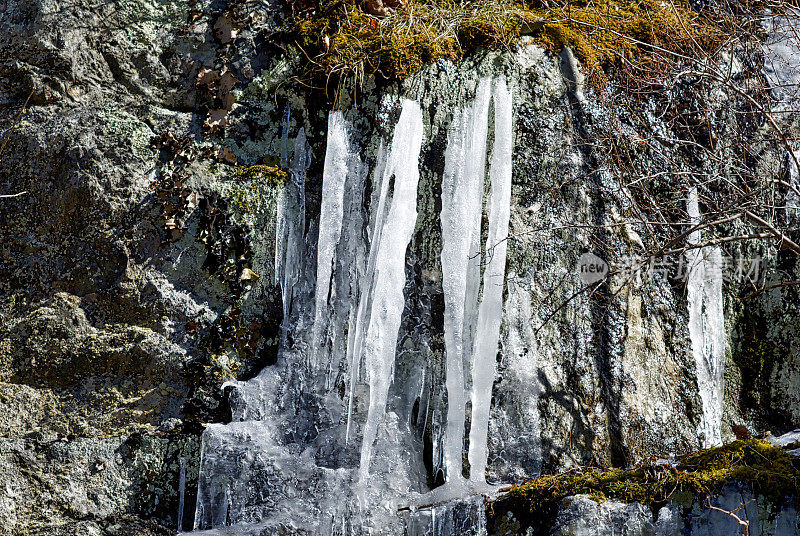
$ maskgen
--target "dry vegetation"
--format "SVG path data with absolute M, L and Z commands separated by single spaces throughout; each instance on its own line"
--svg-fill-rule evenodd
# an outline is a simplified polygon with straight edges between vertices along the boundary
M 306 55 L 318 80 L 327 80 L 331 77 L 354 77 L 358 79 L 374 74 L 390 79 L 407 77 L 438 58 L 458 59 L 462 54 L 481 47 L 511 48 L 521 35 L 530 35 L 541 44 L 557 54 L 565 44 L 571 46 L 594 82 L 601 83 L 610 69 L 625 72 L 670 68 L 683 59 L 702 58 L 714 53 L 735 34 L 739 19 L 733 13 L 694 8 L 681 0 L 595 1 L 561 1 L 538 0 L 532 3 L 519 3 L 512 0 L 464 1 L 442 0 L 412 0 L 406 9 L 393 10 L 386 18 L 369 15 L 355 0 L 324 0 L 310 7 L 295 3 L 286 29 Z

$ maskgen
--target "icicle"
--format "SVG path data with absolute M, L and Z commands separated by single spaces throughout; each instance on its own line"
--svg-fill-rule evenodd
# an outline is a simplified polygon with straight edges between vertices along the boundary
M 503 306 L 502 300 L 505 271 L 509 220 L 512 165 L 512 108 L 511 93 L 502 77 L 496 83 L 494 93 L 494 148 L 489 173 L 491 184 L 491 194 L 488 206 L 488 235 L 486 241 L 486 259 L 483 276 L 483 284 L 474 345 L 472 375 L 472 415 L 469 442 L 470 481 L 484 483 L 488 451 L 487 439 L 492 388 L 495 376 L 496 360 Z
M 480 255 L 475 246 L 479 239 L 482 195 L 485 170 L 486 135 L 488 128 L 488 114 L 490 83 L 485 79 L 479 85 L 475 102 L 456 114 L 448 133 L 448 144 L 445 155 L 445 167 L 442 182 L 442 249 L 441 256 L 445 307 L 444 322 L 444 333 L 446 352 L 446 385 L 448 396 L 448 404 L 444 451 L 447 483 L 455 485 L 463 480 L 461 472 L 466 398 L 464 376 L 464 365 L 471 349 L 470 327 L 473 323 L 474 304 L 477 298 L 479 281 Z
M 281 143 L 280 165 L 285 168 L 288 166 L 288 149 L 289 147 L 288 134 L 291 115 L 290 107 L 286 105 L 282 118 Z
M 185 495 L 186 469 L 186 461 L 185 457 L 181 457 L 179 461 L 180 465 L 179 476 L 179 485 L 178 489 L 179 495 L 177 521 L 177 527 L 179 531 L 183 530 L 184 501 Z
M 382 208 L 379 202 L 373 243 L 377 244 L 374 259 L 374 280 L 370 293 L 372 301 L 369 320 L 364 339 L 364 354 L 369 375 L 370 394 L 368 414 L 364 429 L 360 463 L 360 476 L 363 482 L 368 477 L 372 451 L 377 432 L 377 428 L 384 415 L 402 313 L 404 308 L 405 264 L 406 252 L 416 225 L 417 211 L 416 200 L 419 175 L 418 162 L 423 133 L 422 111 L 416 102 L 404 100 L 400 117 L 396 126 L 381 185 L 381 198 L 386 190 L 388 202 L 389 183 L 394 176 L 394 187 L 391 193 L 391 203 L 384 221 L 381 221 Z M 383 228 L 391 231 L 383 234 Z
M 703 409 L 702 431 L 704 435 L 704 446 L 708 447 L 722 444 L 721 423 L 723 408 L 725 351 L 726 347 L 722 290 L 722 263 L 721 250 L 717 245 L 688 250 L 686 254 L 688 265 L 687 298 L 689 313 L 689 328 L 691 345 L 697 368 L 697 377 Z M 701 222 L 697 189 L 693 187 L 689 191 L 687 210 L 693 226 Z M 700 230 L 690 232 L 687 240 L 690 245 L 699 245 L 702 239 Z
M 481 271 L 483 259 L 481 257 L 481 227 L 483 198 L 486 173 L 486 158 L 489 106 L 491 94 L 491 81 L 487 78 L 481 80 L 477 88 L 475 100 L 472 106 L 471 122 L 468 126 L 464 173 L 469 185 L 467 216 L 471 223 L 469 254 L 466 263 L 466 285 L 463 339 L 463 364 L 468 368 L 471 361 L 478 315 L 478 300 L 481 282 Z
M 344 186 L 348 173 L 348 161 L 351 157 L 349 143 L 350 126 L 339 110 L 329 114 L 327 146 L 323 172 L 322 203 L 319 219 L 319 233 L 317 247 L 317 272 L 315 302 L 315 314 L 312 334 L 313 350 L 310 357 L 312 369 L 318 362 L 317 350 L 322 344 L 322 334 L 328 307 L 335 250 L 342 230 Z
M 382 140 L 378 150 L 373 177 L 373 183 L 377 197 L 370 205 L 377 208 L 371 212 L 370 223 L 370 246 L 366 269 L 362 280 L 366 282 L 361 289 L 356 315 L 353 319 L 349 333 L 352 337 L 348 344 L 348 361 L 351 373 L 349 388 L 346 433 L 346 445 L 349 441 L 352 415 L 354 391 L 358 378 L 361 361 L 361 354 L 363 346 L 364 328 L 368 325 L 373 293 L 373 286 L 376 258 L 384 223 L 386 216 L 386 205 L 389 189 L 390 177 L 385 177 L 386 159 L 385 145 Z

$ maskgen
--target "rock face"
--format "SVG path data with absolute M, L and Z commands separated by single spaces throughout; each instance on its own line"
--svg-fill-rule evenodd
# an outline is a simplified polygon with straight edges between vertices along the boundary
M 692 348 L 685 285 L 662 273 L 630 281 L 618 273 L 598 292 L 584 292 L 577 261 L 589 251 L 616 268 L 661 238 L 659 229 L 630 223 L 644 195 L 684 207 L 691 174 L 729 175 L 733 150 L 723 142 L 715 161 L 679 145 L 705 127 L 676 120 L 702 97 L 714 124 L 714 140 L 733 140 L 742 127 L 736 114 L 749 106 L 735 92 L 709 82 L 682 82 L 667 93 L 667 100 L 645 99 L 638 108 L 607 104 L 630 99 L 612 87 L 603 102 L 589 89 L 577 95 L 564 80 L 560 60 L 528 41 L 512 52 L 484 52 L 457 64 L 441 60 L 402 83 L 365 82 L 354 103 L 346 91 L 336 101 L 350 127 L 348 171 L 362 181 L 343 200 L 343 239 L 335 240 L 326 330 L 313 342 L 339 358 L 339 365 L 312 375 L 295 366 L 308 356 L 318 261 L 329 102 L 285 84 L 299 61 L 268 44 L 279 7 L 256 2 L 215 3 L 145 0 L 107 3 L 6 0 L 0 8 L 0 195 L 0 219 L 0 429 L 0 530 L 12 534 L 121 534 L 193 527 L 202 433 L 206 423 L 270 420 L 277 428 L 238 431 L 259 445 L 231 451 L 258 469 L 239 518 L 228 521 L 267 521 L 278 510 L 285 530 L 303 521 L 286 505 L 300 503 L 312 516 L 337 510 L 325 502 L 350 492 L 370 411 L 370 375 L 344 360 L 348 324 L 359 303 L 354 274 L 367 264 L 378 151 L 394 138 L 404 98 L 419 104 L 423 126 L 414 228 L 406 255 L 402 311 L 384 416 L 378 420 L 375 472 L 396 474 L 387 485 L 392 507 L 403 506 L 398 489 L 417 499 L 443 480 L 447 406 L 441 223 L 442 178 L 454 115 L 474 101 L 481 80 L 503 77 L 513 92 L 513 169 L 501 331 L 488 425 L 488 482 L 508 483 L 581 465 L 624 466 L 654 456 L 683 453 L 702 447 L 703 407 Z M 726 358 L 722 438 L 729 441 L 737 430 L 785 432 L 800 421 L 800 356 L 796 288 L 776 288 L 741 304 L 742 286 L 725 283 Z M 725 534 L 732 519 L 711 514 L 705 524 L 668 509 L 654 515 L 639 505 L 597 504 L 578 497 L 561 506 L 557 534 L 607 534 L 600 527 L 636 534 Z M 279 225 L 287 189 L 303 185 L 300 238 L 296 294 L 286 293 L 286 269 L 276 273 L 288 227 Z M 769 177 L 783 169 L 786 153 L 769 142 L 767 126 L 747 130 L 754 161 L 747 164 Z M 797 274 L 797 258 L 762 242 L 730 251 L 763 258 L 787 274 Z M 761 69 L 737 63 L 736 82 L 748 89 Z M 402 531 L 402 522 L 393 516 L 370 520 L 378 532 Z M 263 170 L 276 163 L 293 170 L 293 187 Z M 178 528 L 181 459 L 185 460 L 184 516 Z M 249 380 L 262 371 L 256 383 L 235 383 L 230 404 L 223 382 Z M 796 514 L 786 509 L 779 526 L 797 527 Z M 639 176 L 652 178 L 645 192 L 629 184 Z M 793 534 L 792 529 L 764 528 L 750 534 Z M 206 481 L 222 477 L 206 459 Z M 246 402 L 254 385 L 262 405 Z
M 764 500 L 757 501 L 748 490 L 729 485 L 714 501 L 713 506 L 725 511 L 711 509 L 703 504 L 694 504 L 690 507 L 664 506 L 655 513 L 637 503 L 624 504 L 613 501 L 598 503 L 584 496 L 571 497 L 563 502 L 552 533 L 561 536 L 588 536 L 612 534 L 667 536 L 677 536 L 682 534 L 703 535 L 739 535 L 743 533 L 742 522 L 746 523 L 750 534 L 765 536 L 794 535 L 798 533 L 799 522 L 797 512 L 793 507 L 776 510 Z

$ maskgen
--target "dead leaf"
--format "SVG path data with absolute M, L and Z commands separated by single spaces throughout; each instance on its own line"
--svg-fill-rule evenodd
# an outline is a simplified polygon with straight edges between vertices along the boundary
M 228 149 L 224 147 L 220 147 L 217 152 L 217 156 L 219 160 L 227 163 L 235 165 L 237 163 L 237 159 L 235 155 Z
M 384 17 L 389 13 L 385 6 L 383 0 L 366 0 L 364 6 L 367 12 L 372 15 L 378 17 Z
M 226 109 L 230 110 L 235 101 L 235 100 L 231 92 L 239 80 L 227 70 L 220 76 L 219 80 L 218 97 L 225 103 Z
M 209 85 L 213 84 L 219 80 L 219 74 L 215 71 L 209 67 L 203 66 L 198 72 L 196 80 L 194 84 L 198 86 L 205 85 Z
M 228 111 L 224 109 L 214 109 L 209 111 L 208 116 L 204 123 L 203 127 L 209 128 L 209 132 L 212 133 L 216 132 L 219 128 L 223 128 L 229 126 L 227 115 Z
M 222 14 L 216 21 L 213 27 L 216 39 L 222 44 L 225 44 L 235 39 L 238 34 L 238 30 L 233 26 L 233 22 L 228 14 Z

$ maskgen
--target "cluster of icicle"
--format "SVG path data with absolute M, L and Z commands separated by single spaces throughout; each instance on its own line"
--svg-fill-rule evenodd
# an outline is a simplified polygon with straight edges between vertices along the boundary
M 290 353 L 280 351 L 278 367 L 299 359 L 294 365 L 309 371 L 304 385 L 331 391 L 338 370 L 346 370 L 346 428 L 343 444 L 334 446 L 343 452 L 358 430 L 362 432 L 359 464 L 351 479 L 362 490 L 372 489 L 370 466 L 379 432 L 387 419 L 387 400 L 395 367 L 396 349 L 405 304 L 406 256 L 416 226 L 419 161 L 424 132 L 422 109 L 417 102 L 405 99 L 390 144 L 380 143 L 372 176 L 371 199 L 362 201 L 366 170 L 353 141 L 352 126 L 338 110 L 329 115 L 315 266 L 309 265 L 304 182 L 309 159 L 303 130 L 296 139 L 292 163 L 286 150 L 281 159 L 292 171 L 292 178 L 278 198 L 275 257 L 275 284 L 281 287 L 284 311 L 282 345 L 287 345 L 287 332 L 302 343 Z M 465 497 L 467 490 L 484 491 L 490 404 L 502 314 L 512 169 L 512 93 L 503 78 L 480 80 L 474 100 L 456 113 L 449 129 L 442 186 L 442 265 L 445 306 L 446 380 L 448 411 L 443 445 L 447 492 L 437 499 Z M 258 521 L 258 508 L 239 504 L 253 495 L 251 471 L 265 460 L 280 458 L 281 467 L 304 467 L 281 443 L 281 416 L 270 408 L 282 381 L 275 370 L 266 370 L 253 380 L 231 383 L 234 423 L 209 426 L 204 436 L 195 529 Z M 346 488 L 349 477 L 320 468 L 321 478 L 338 479 L 327 488 L 336 491 L 332 497 L 298 498 L 296 503 L 346 501 L 337 493 Z M 370 397 L 365 418 L 356 426 L 355 392 L 363 369 Z M 462 476 L 462 455 L 466 424 L 466 402 L 470 396 L 472 409 L 469 433 L 469 483 Z M 441 528 L 466 521 L 444 512 L 432 525 Z M 313 299 L 307 282 L 314 280 Z M 346 532 L 361 533 L 356 526 Z
M 456 114 L 449 131 L 442 188 L 442 254 L 443 288 L 445 304 L 444 331 L 446 350 L 446 381 L 448 404 L 444 451 L 447 485 L 458 488 L 462 483 L 462 455 L 465 426 L 466 393 L 470 392 L 472 412 L 469 440 L 470 481 L 479 484 L 485 483 L 489 413 L 502 313 L 502 297 L 505 271 L 510 204 L 512 147 L 512 97 L 503 78 L 492 83 L 486 78 L 480 82 L 474 102 Z M 485 242 L 481 245 L 481 225 L 485 177 L 490 100 L 494 102 L 494 142 L 489 170 L 490 194 L 487 204 L 488 228 Z M 465 366 L 471 373 L 472 391 L 466 390 Z
M 346 349 L 350 374 L 346 437 L 349 441 L 353 406 L 354 390 L 363 359 L 368 374 L 369 390 L 369 408 L 363 434 L 360 475 L 364 478 L 368 477 L 370 459 L 379 424 L 384 415 L 394 362 L 396 345 L 404 306 L 405 264 L 406 252 L 416 225 L 417 213 L 416 203 L 419 175 L 418 162 L 423 136 L 422 111 L 417 103 L 408 99 L 402 101 L 402 109 L 388 153 L 382 142 L 379 148 L 373 179 L 373 190 L 379 193 L 370 215 L 368 256 L 365 271 L 358 279 L 357 306 L 351 311 Z M 312 332 L 315 341 L 324 340 L 323 330 L 328 323 L 326 318 L 336 245 L 341 236 L 346 178 L 353 168 L 347 163 L 353 151 L 349 148 L 350 126 L 339 112 L 331 112 L 329 119 L 328 142 L 323 177 L 323 205 L 321 211 L 317 258 L 317 281 L 315 303 L 315 317 Z M 311 367 L 319 366 L 319 357 L 313 357 Z
M 693 230 L 688 237 L 689 249 L 686 253 L 688 264 L 687 299 L 689 314 L 689 330 L 692 352 L 696 363 L 698 384 L 703 410 L 703 417 L 701 427 L 705 447 L 716 446 L 722 443 L 721 423 L 723 410 L 724 384 L 724 372 L 726 343 L 722 288 L 722 253 L 719 246 L 695 247 L 702 243 L 701 230 Z M 697 188 L 691 188 L 688 195 L 687 210 L 692 225 L 697 227 L 701 222 Z

